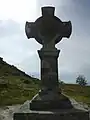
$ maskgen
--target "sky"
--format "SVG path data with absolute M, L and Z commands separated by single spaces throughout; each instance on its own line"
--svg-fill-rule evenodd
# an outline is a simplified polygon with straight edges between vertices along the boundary
M 0 57 L 2 57 L 4 61 L 12 65 L 14 65 L 20 69 L 32 75 L 36 75 L 37 76 L 40 72 L 40 60 L 38 55 L 37 50 L 40 50 L 42 46 L 38 43 L 36 41 L 34 38 L 30 39 L 27 39 L 25 32 L 25 25 L 26 21 L 33 22 L 39 17 L 41 16 L 41 7 L 46 6 L 54 6 L 55 8 L 55 16 L 59 17 L 62 21 L 69 21 L 69 19 L 72 23 L 72 33 L 70 38 L 69 39 L 65 38 L 63 38 L 61 42 L 56 45 L 57 48 L 61 50 L 58 60 L 58 67 L 59 79 L 65 81 L 63 82 L 71 83 L 75 83 L 76 79 L 76 78 L 79 74 L 83 74 L 85 76 L 89 83 L 90 83 L 90 77 L 89 73 L 90 69 L 90 46 L 89 48 L 90 42 L 90 12 L 89 14 L 90 8 L 89 9 L 90 4 L 90 0 L 32 0 L 0 0 Z

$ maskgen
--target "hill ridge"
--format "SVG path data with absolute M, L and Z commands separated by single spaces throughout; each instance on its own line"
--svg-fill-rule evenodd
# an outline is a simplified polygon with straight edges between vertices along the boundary
M 26 76 L 32 78 L 31 76 L 26 73 L 15 66 L 13 65 L 11 65 L 5 61 L 4 61 L 2 57 L 0 57 L 0 77 L 3 75 L 8 75 L 8 73 L 16 76 L 22 76 L 20 75 Z M 2 74 L 1 75 L 1 73 L 2 73 Z

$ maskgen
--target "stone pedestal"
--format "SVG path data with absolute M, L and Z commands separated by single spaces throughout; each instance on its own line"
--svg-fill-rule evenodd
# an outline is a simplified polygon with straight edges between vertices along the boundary
M 60 50 L 58 50 L 55 48 L 51 49 L 49 48 L 47 49 L 43 48 L 40 50 L 38 50 L 38 52 L 41 62 L 41 84 L 42 82 L 41 88 L 42 86 L 41 90 L 45 91 L 46 90 L 56 90 L 58 87 L 58 59 Z
M 65 110 L 55 111 L 51 111 L 53 112 L 47 111 L 48 112 L 42 111 L 31 111 L 31 113 L 15 113 L 14 116 L 14 120 L 89 120 L 89 113 L 86 111 L 71 109 L 63 109 Z
M 55 49 L 57 48 L 50 49 L 46 49 L 42 48 L 41 50 L 38 50 L 39 56 L 41 60 L 41 80 L 42 84 L 41 86 L 41 90 L 35 98 L 31 101 L 30 106 L 30 110 L 46 111 L 56 109 L 65 109 L 72 108 L 72 106 L 69 100 L 66 96 L 62 95 L 60 89 L 58 85 L 59 85 L 58 80 L 58 58 L 60 50 Z
M 37 95 L 36 98 L 33 99 L 30 104 L 30 110 L 32 110 L 37 111 L 35 110 L 40 111 L 51 111 L 57 109 L 57 110 L 64 109 L 72 109 L 73 107 L 70 101 L 67 97 L 62 94 L 57 93 L 55 94 L 54 92 L 50 93 L 49 92 L 48 90 L 47 93 L 43 93 L 42 95 L 40 94 Z

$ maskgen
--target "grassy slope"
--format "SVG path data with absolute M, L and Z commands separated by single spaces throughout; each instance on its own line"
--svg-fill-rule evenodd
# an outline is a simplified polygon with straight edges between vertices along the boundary
M 89 105 L 90 107 L 90 86 L 81 87 L 80 85 L 74 84 L 66 84 L 62 86 L 62 89 L 63 93 L 64 93 L 69 96 L 73 98 L 77 101 L 85 103 Z
M 2 60 L 0 59 L 0 106 L 5 105 L 20 104 L 27 100 L 32 98 L 37 92 L 39 89 L 39 83 L 40 83 L 38 79 L 38 81 L 34 78 L 31 77 L 27 75 L 23 72 L 17 69 L 17 68 L 6 63 Z M 4 81 L 4 85 L 1 81 L 2 80 Z
M 0 105 L 9 105 L 16 104 L 20 104 L 27 100 L 29 100 L 37 93 L 39 89 L 39 85 L 35 83 L 35 82 L 30 79 L 28 79 L 25 77 L 21 78 L 23 77 L 16 77 L 10 76 L 9 78 L 8 76 L 9 84 L 8 82 L 8 87 L 6 88 L 1 88 L 0 93 Z M 28 84 L 24 83 L 24 80 L 29 81 L 28 83 L 30 84 Z

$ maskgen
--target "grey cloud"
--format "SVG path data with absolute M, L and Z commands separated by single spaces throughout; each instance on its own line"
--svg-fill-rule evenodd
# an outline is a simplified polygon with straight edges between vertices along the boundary
M 40 73 L 40 60 L 38 55 L 37 54 L 36 52 L 34 55 L 33 53 L 30 57 L 30 55 L 25 58 L 19 63 L 18 64 L 17 66 L 21 68 L 20 69 L 24 70 L 26 73 Z
M 9 19 L 10 20 L 1 20 L 0 23 L 0 37 L 5 37 L 14 35 L 19 34 L 22 32 L 20 28 L 20 24 L 13 20 Z
M 59 74 L 59 79 L 65 82 L 66 83 L 76 83 L 76 78 L 78 74 L 71 72 L 65 71 L 61 71 Z
M 87 63 L 83 64 L 80 68 L 81 73 L 80 71 L 80 73 L 84 75 L 86 78 L 88 83 L 90 83 L 90 63 Z
M 7 60 L 7 62 L 12 64 L 16 64 L 20 63 L 20 62 L 28 57 L 31 57 L 31 55 L 36 53 L 36 50 L 40 49 L 41 46 L 33 39 L 28 40 L 25 34 L 25 30 L 24 29 L 25 23 L 21 24 L 18 23 L 12 20 L 8 20 L 4 21 L 0 21 L 0 29 L 1 27 L 0 31 L 1 29 L 0 38 L 0 57 L 3 57 L 6 62 Z M 29 64 L 29 61 L 28 62 Z

